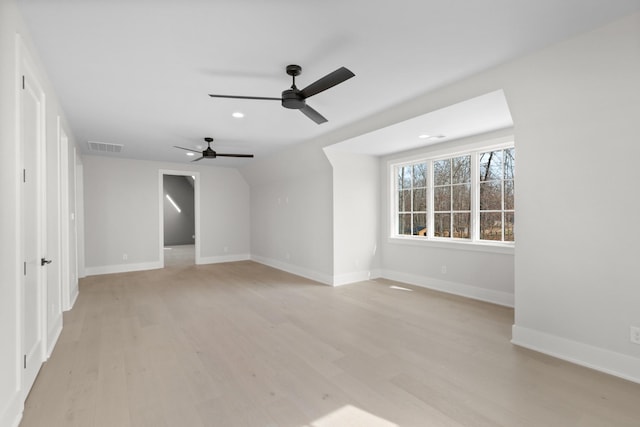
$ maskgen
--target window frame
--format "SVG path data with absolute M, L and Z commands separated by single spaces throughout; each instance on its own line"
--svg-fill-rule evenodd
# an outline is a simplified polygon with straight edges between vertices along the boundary
M 392 243 L 425 246 L 445 247 L 449 249 L 456 249 L 477 250 L 504 253 L 513 253 L 516 241 L 508 241 L 480 240 L 480 190 L 479 161 L 481 153 L 516 148 L 514 138 L 510 136 L 477 143 L 462 147 L 431 149 L 436 147 L 430 147 L 417 154 L 405 157 L 392 158 L 387 161 L 389 200 L 388 241 Z M 433 165 L 435 161 L 450 159 L 467 155 L 471 155 L 471 218 L 469 238 L 445 237 L 438 237 L 434 235 L 434 175 Z M 399 205 L 397 173 L 397 167 L 413 165 L 422 162 L 426 163 L 428 172 L 427 181 L 427 232 L 425 236 L 399 234 Z M 517 179 L 514 172 L 514 184 Z

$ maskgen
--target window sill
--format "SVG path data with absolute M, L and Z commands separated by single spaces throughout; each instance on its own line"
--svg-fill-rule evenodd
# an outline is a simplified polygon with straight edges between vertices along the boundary
M 451 250 L 477 251 L 487 253 L 494 253 L 508 255 L 514 255 L 515 251 L 515 243 L 491 242 L 484 243 L 459 240 L 442 239 L 434 238 L 429 239 L 409 236 L 405 237 L 394 236 L 388 238 L 388 243 L 401 245 L 425 247 L 439 248 Z

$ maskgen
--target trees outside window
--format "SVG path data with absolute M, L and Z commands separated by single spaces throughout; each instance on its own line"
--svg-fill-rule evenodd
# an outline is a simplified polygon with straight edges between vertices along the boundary
M 422 159 L 408 163 L 392 165 L 396 203 L 392 235 L 476 242 L 515 242 L 514 231 L 515 209 L 514 201 L 515 185 L 515 150 L 513 146 L 503 146 L 496 149 L 485 149 L 444 157 Z

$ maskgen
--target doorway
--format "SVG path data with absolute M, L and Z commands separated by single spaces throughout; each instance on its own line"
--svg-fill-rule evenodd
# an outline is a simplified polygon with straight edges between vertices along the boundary
M 179 267 L 197 264 L 197 256 L 199 252 L 198 237 L 199 227 L 197 226 L 198 174 L 190 172 L 172 172 L 164 171 L 161 176 L 161 241 L 162 259 L 164 267 Z

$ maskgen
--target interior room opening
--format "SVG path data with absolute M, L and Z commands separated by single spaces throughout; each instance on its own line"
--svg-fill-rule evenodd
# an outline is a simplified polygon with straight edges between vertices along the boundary
M 171 267 L 195 264 L 195 243 L 196 239 L 195 220 L 195 176 L 185 175 L 172 175 L 164 174 L 163 179 L 163 197 L 164 263 L 165 267 Z

